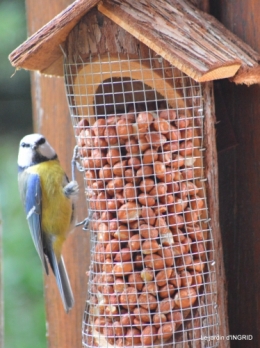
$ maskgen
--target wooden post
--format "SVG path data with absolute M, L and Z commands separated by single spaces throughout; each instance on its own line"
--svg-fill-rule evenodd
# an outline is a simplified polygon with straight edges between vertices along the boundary
M 75 298 L 75 305 L 69 314 L 65 314 L 57 288 L 54 276 L 52 274 L 45 279 L 45 288 L 47 319 L 48 342 L 49 348 L 76 348 L 81 347 L 81 334 L 82 320 L 85 304 L 87 288 L 87 278 L 84 273 L 88 270 L 89 261 L 88 250 L 88 234 L 83 232 L 80 227 L 70 235 L 65 244 L 63 250 L 63 254 L 66 264 Z M 68 175 L 71 176 L 70 171 L 70 163 L 75 142 L 65 93 L 64 79 L 55 77 L 46 77 L 36 72 L 32 73 L 32 88 L 34 123 L 34 127 L 35 131 L 42 133 L 46 136 L 58 154 L 60 160 Z M 27 6 L 29 34 L 32 34 L 72 2 L 71 0 L 27 0 Z M 86 206 L 84 197 L 77 202 L 79 218 L 83 218 L 86 213 Z M 81 192 L 84 184 L 80 182 Z
M 260 86 L 256 85 L 248 87 L 244 85 L 238 86 L 227 81 L 221 81 L 215 84 L 219 92 L 216 101 L 216 108 L 217 118 L 222 106 L 225 106 L 236 136 L 237 146 L 219 154 L 220 194 L 220 220 L 223 237 L 223 243 L 227 281 L 230 334 L 239 335 L 253 335 L 244 342 L 234 342 L 232 346 L 241 347 L 258 347 L 260 338 L 260 274 L 259 270 L 260 260 L 260 241 L 259 237 L 260 221 L 259 207 L 260 203 L 259 187 L 260 183 L 259 177 L 260 173 L 260 122 L 259 118 L 260 110 Z M 212 3 L 211 12 L 230 30 L 260 53 L 260 20 L 259 16 L 260 4 L 258 0 L 223 0 Z

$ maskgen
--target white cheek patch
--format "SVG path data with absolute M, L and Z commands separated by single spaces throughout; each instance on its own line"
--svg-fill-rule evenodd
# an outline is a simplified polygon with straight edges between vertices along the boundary
M 31 165 L 33 156 L 33 152 L 31 148 L 27 147 L 21 147 L 19 151 L 18 158 L 18 166 L 23 167 L 21 168 L 27 167 Z

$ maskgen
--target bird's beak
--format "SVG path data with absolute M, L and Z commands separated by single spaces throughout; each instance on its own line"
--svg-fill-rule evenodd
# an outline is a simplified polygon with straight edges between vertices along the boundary
M 32 150 L 36 150 L 37 148 L 37 144 L 32 144 L 31 147 Z

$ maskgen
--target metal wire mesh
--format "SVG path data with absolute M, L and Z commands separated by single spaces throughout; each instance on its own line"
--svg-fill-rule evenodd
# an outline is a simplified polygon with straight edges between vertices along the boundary
M 121 347 L 125 346 L 152 347 L 188 347 L 193 346 L 216 347 L 216 340 L 202 341 L 206 337 L 218 336 L 218 325 L 213 243 L 207 207 L 203 160 L 203 110 L 201 86 L 159 57 L 150 52 L 149 57 L 107 56 L 91 58 L 83 63 L 65 63 L 66 86 L 71 115 L 84 172 L 85 188 L 90 219 L 88 227 L 91 232 L 91 265 L 88 273 L 89 279 L 88 294 L 82 329 L 84 347 Z

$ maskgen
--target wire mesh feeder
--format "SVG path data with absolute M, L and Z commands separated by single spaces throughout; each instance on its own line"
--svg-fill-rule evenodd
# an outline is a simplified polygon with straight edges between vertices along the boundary
M 111 56 L 107 55 L 90 58 L 88 62 L 71 64 L 65 63 L 65 73 L 68 98 L 82 165 L 85 169 L 84 175 L 91 235 L 91 259 L 88 294 L 83 323 L 83 347 L 121 347 L 125 346 L 152 347 L 207 347 L 216 347 L 216 341 L 203 341 L 203 337 L 218 335 L 218 322 L 216 306 L 216 292 L 213 243 L 207 207 L 203 161 L 203 113 L 201 86 L 159 57 L 132 58 L 125 55 Z

